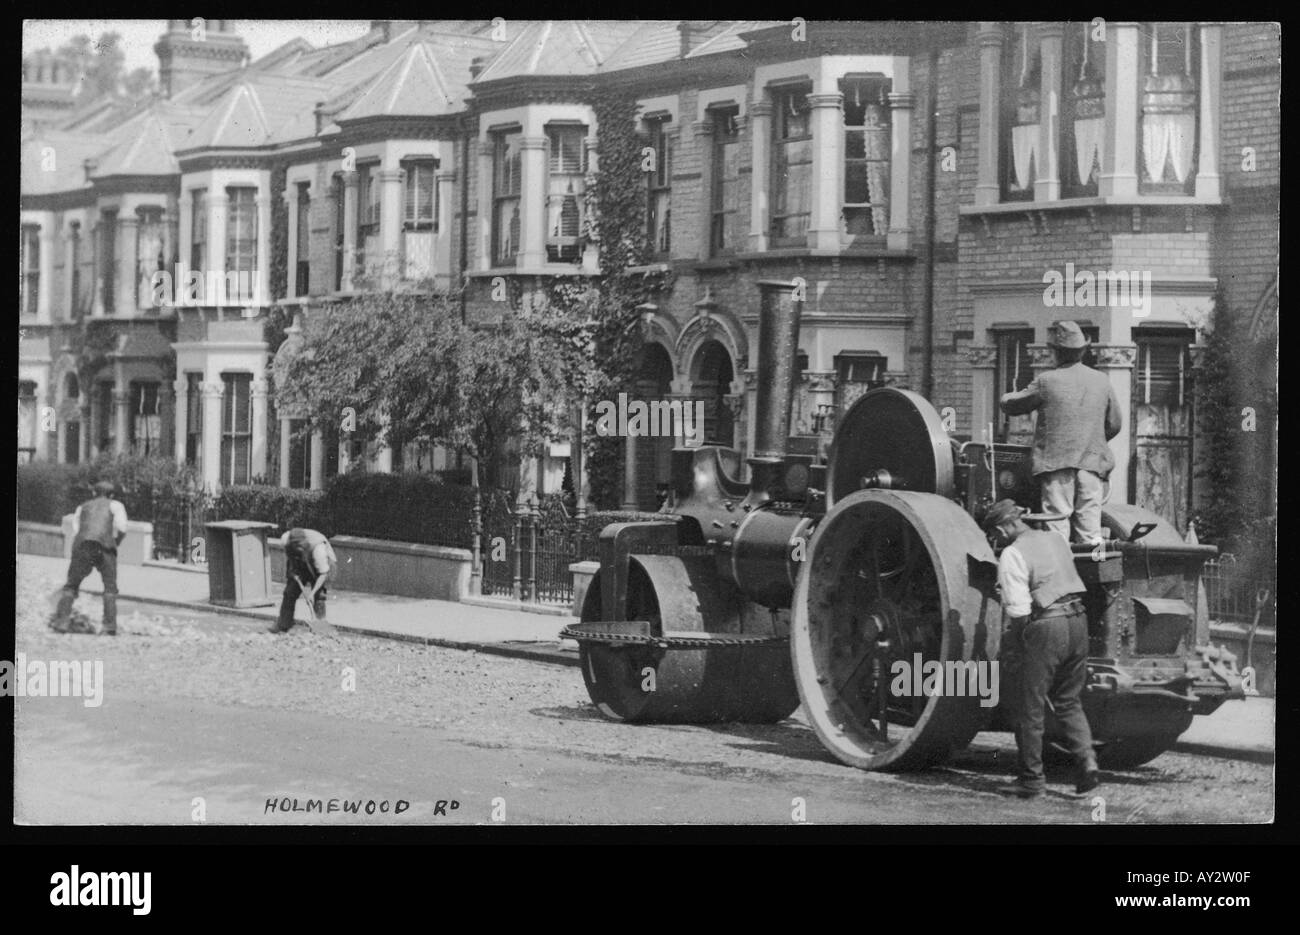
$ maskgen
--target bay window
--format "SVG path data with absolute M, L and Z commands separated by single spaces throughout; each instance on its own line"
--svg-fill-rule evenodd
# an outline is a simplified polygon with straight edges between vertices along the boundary
M 118 211 L 115 209 L 102 211 L 99 232 L 99 245 L 100 283 L 103 311 L 108 315 L 114 314 L 116 306 L 117 264 L 117 255 L 116 244 Z
M 1002 184 L 1004 200 L 1033 200 L 1034 179 L 1042 156 L 1039 152 L 1040 132 L 1041 61 L 1037 33 L 1032 25 L 1022 23 L 1015 26 L 1014 41 L 1004 58 L 1002 122 Z
M 131 414 L 129 445 L 133 454 L 142 455 L 158 454 L 161 430 L 161 419 L 159 407 L 159 382 L 137 382 L 130 383 L 129 410 Z
M 220 483 L 224 485 L 249 483 L 251 475 L 252 425 L 251 373 L 223 373 L 223 379 Z
M 585 184 L 584 174 L 586 126 L 552 126 L 547 127 L 548 155 L 548 183 L 546 201 L 547 235 L 546 243 L 547 259 L 551 262 L 575 262 L 581 258 L 580 240 L 582 215 L 581 205 Z
M 25 225 L 21 227 L 20 256 L 20 315 L 34 318 L 38 312 L 38 299 L 40 272 L 40 248 L 39 227 L 35 225 Z
M 166 270 L 166 236 L 162 207 L 145 207 L 138 210 L 139 221 L 136 235 L 137 239 L 136 250 L 137 268 L 135 272 L 136 298 L 137 309 L 144 303 L 152 305 L 152 278 L 154 273 Z
M 740 149 L 738 125 L 738 107 L 711 109 L 712 135 L 710 255 L 719 256 L 733 253 L 745 235 L 744 220 L 740 200 Z
M 195 372 L 186 372 L 185 404 L 185 450 L 185 464 L 199 468 L 202 463 L 203 407 L 202 384 L 204 374 Z
M 492 238 L 492 257 L 494 265 L 514 264 L 520 248 L 521 143 L 523 134 L 518 130 L 493 133 Z
M 191 243 L 190 270 L 202 272 L 205 268 L 207 261 L 207 238 L 208 224 L 206 200 L 206 189 L 197 189 L 192 192 L 191 228 L 190 235 Z
M 804 246 L 811 215 L 811 184 L 814 154 L 811 124 L 811 111 L 808 100 L 809 87 L 774 89 L 771 201 L 771 237 L 773 246 Z
M 258 224 L 256 197 L 256 189 L 249 187 L 232 187 L 227 189 L 228 205 L 225 267 L 227 273 L 234 272 L 241 274 L 236 278 L 238 295 L 226 295 L 226 301 L 249 301 L 253 298 L 256 280 Z
M 1143 194 L 1182 194 L 1190 192 L 1195 173 L 1198 100 L 1196 76 L 1200 69 L 1197 32 L 1190 23 L 1147 23 L 1142 26 L 1140 47 L 1144 75 L 1141 86 L 1140 181 Z
M 309 294 L 310 276 L 310 183 L 297 183 L 295 256 L 296 260 L 294 296 L 305 296 Z
M 884 237 L 888 230 L 889 206 L 891 127 L 887 96 L 890 81 L 885 78 L 864 77 L 847 79 L 842 83 L 843 96 L 844 154 L 843 235 L 850 243 L 861 237 Z
M 437 233 L 437 192 L 435 176 L 438 164 L 435 159 L 403 161 L 402 166 L 405 174 L 404 209 L 403 225 L 405 230 L 430 230 Z
M 1062 197 L 1085 197 L 1098 195 L 1098 183 L 1105 152 L 1105 65 L 1106 43 L 1092 40 L 1092 23 L 1068 24 L 1064 37 L 1062 111 L 1060 126 L 1062 137 L 1061 151 Z
M 649 148 L 653 154 L 653 165 L 647 175 L 647 240 L 652 254 L 669 254 L 671 243 L 671 180 L 672 140 L 667 130 L 668 117 L 647 121 L 649 130 Z

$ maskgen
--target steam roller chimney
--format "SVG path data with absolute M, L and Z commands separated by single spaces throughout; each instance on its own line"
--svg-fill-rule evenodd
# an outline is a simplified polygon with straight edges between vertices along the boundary
M 781 485 L 781 473 L 787 451 L 791 408 L 796 378 L 795 370 L 803 302 L 797 282 L 763 280 L 758 283 L 761 293 L 759 325 L 754 455 L 747 460 L 751 468 L 750 500 L 760 502 L 772 498 Z

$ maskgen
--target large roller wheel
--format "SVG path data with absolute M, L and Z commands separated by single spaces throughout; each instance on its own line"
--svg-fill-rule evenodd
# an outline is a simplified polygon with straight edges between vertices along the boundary
M 971 584 L 971 560 L 994 562 L 990 546 L 972 519 L 954 503 L 934 494 L 866 489 L 844 497 L 819 525 L 797 583 L 792 610 L 792 655 L 798 691 L 814 728 L 827 749 L 848 765 L 875 770 L 912 770 L 937 764 L 974 737 L 993 711 L 974 696 L 942 693 L 929 696 L 892 691 L 894 661 L 951 663 L 995 659 L 1001 605 Z
M 799 704 L 785 639 L 770 635 L 727 632 L 737 609 L 721 594 L 711 560 L 685 560 L 670 556 L 634 555 L 629 564 L 626 622 L 602 621 L 599 574 L 592 581 L 584 601 L 582 620 L 600 630 L 625 639 L 579 639 L 580 662 L 589 695 L 603 715 L 614 720 L 642 723 L 711 723 L 722 722 L 773 723 L 790 716 Z

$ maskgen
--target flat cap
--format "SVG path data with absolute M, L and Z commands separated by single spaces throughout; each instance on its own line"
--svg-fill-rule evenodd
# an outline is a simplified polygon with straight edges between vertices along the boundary
M 982 528 L 987 531 L 992 529 L 1006 522 L 1019 518 L 1025 514 L 1024 509 L 1010 499 L 1003 499 L 992 505 L 985 514 L 981 524 Z
M 1049 331 L 1047 343 L 1050 346 L 1068 349 L 1077 349 L 1084 348 L 1090 343 L 1076 322 L 1068 320 L 1054 322 Z
M 92 484 L 92 491 L 97 494 L 110 495 L 114 493 L 116 489 L 114 482 L 102 480 Z

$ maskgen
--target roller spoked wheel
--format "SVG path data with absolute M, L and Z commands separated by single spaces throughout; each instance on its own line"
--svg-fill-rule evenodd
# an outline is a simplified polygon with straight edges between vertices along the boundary
M 798 689 L 808 715 L 823 744 L 841 761 L 863 769 L 915 770 L 939 763 L 976 734 L 989 714 L 969 681 L 969 667 L 951 668 L 948 663 L 984 662 L 996 649 L 1001 606 L 970 583 L 969 557 L 992 563 L 990 546 L 971 518 L 954 503 L 934 494 L 866 489 L 843 498 L 819 525 L 797 584 L 792 613 L 792 655 Z M 927 694 L 924 675 L 936 668 L 929 663 L 939 664 L 938 692 Z M 958 693 L 948 671 L 961 678 L 962 694 Z

